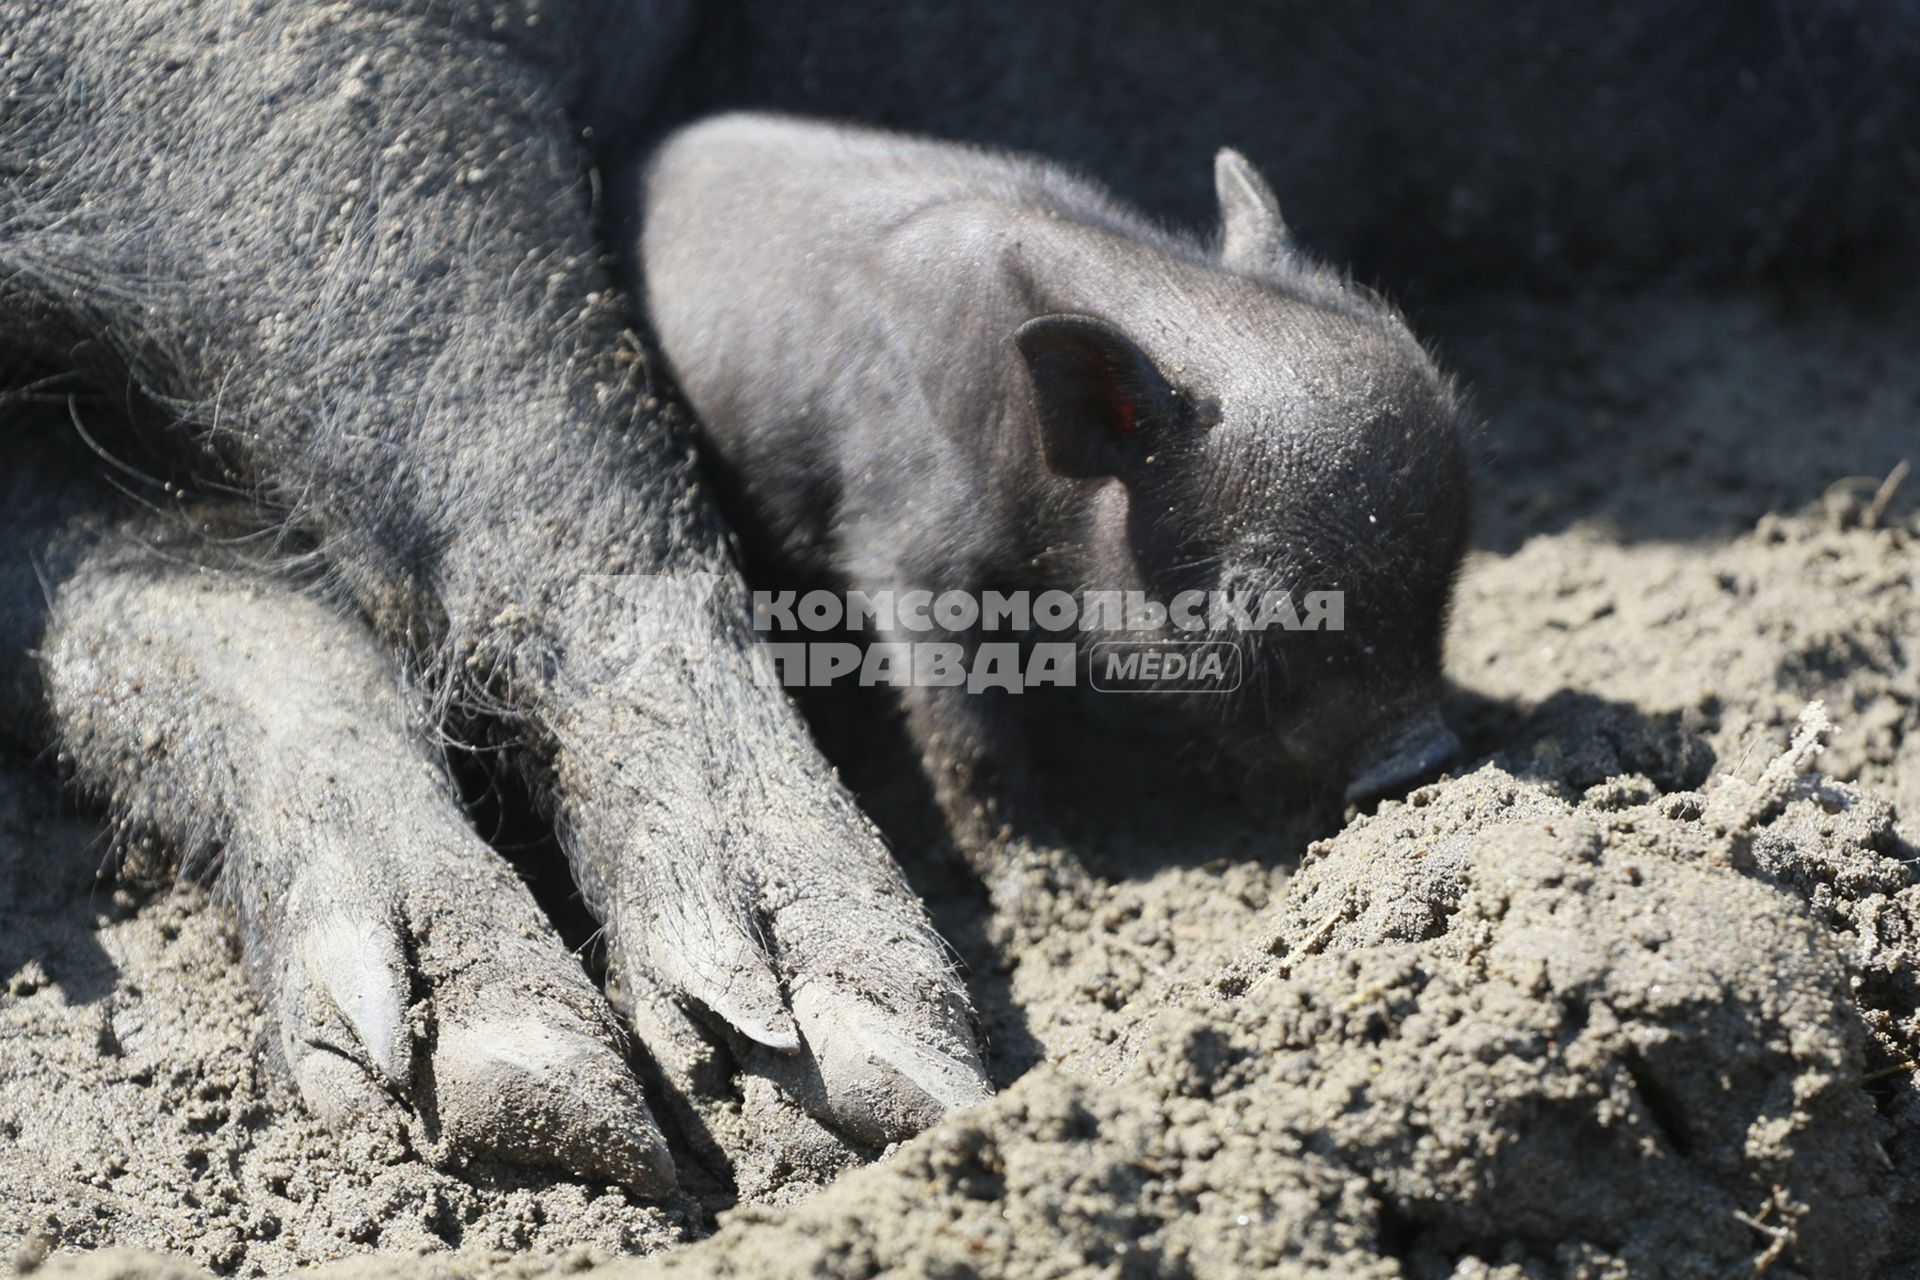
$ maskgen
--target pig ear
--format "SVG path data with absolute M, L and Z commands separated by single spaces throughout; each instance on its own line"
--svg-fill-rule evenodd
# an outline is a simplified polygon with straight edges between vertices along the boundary
M 1229 268 L 1248 269 L 1272 263 L 1285 248 L 1288 236 L 1274 192 L 1244 156 L 1231 148 L 1222 147 L 1216 156 L 1215 181 L 1221 219 L 1221 260 Z
M 1127 336 L 1103 321 L 1088 316 L 1059 314 L 1031 319 L 1016 332 L 1015 341 L 1027 365 L 1034 392 L 1040 441 L 1047 464 L 1055 473 L 1075 479 L 1118 475 L 1129 469 L 1132 457 L 1145 450 L 1139 438 L 1168 418 L 1172 395 L 1166 380 L 1145 353 Z

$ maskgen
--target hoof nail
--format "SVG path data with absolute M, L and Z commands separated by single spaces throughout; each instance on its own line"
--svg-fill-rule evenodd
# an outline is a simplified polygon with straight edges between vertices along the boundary
M 671 1156 L 622 1055 L 594 1037 L 527 1019 L 443 1027 L 434 1056 L 440 1120 L 447 1139 L 471 1154 L 562 1168 L 581 1177 L 614 1179 L 646 1195 L 666 1194 L 677 1186 Z
M 880 1145 L 909 1138 L 940 1120 L 950 1111 L 986 1100 L 992 1094 L 961 1013 L 947 1009 L 931 1021 L 938 1030 L 938 1044 L 903 1033 L 875 1015 L 873 1006 L 857 996 L 820 985 L 798 987 L 793 1005 L 811 1052 L 806 1058 L 764 1062 L 762 1069 L 785 1085 L 805 1107 L 865 1143 Z
M 291 1066 L 294 1083 L 306 1105 L 328 1127 L 339 1128 L 385 1110 L 391 1103 L 358 1064 L 328 1049 L 316 1048 L 307 1052 Z
M 389 1087 L 403 1088 L 411 1077 L 412 1039 L 405 1015 L 408 970 L 394 935 L 378 926 L 339 924 L 307 933 L 302 945 L 302 958 L 311 987 L 323 993 L 358 1043 L 337 1045 L 314 1026 L 315 1038 L 345 1056 L 360 1060 Z
M 709 937 L 703 945 L 685 941 L 657 956 L 659 972 L 677 989 L 703 1006 L 743 1037 L 784 1055 L 798 1052 L 802 1036 L 786 1006 L 781 986 L 765 957 L 743 936 Z

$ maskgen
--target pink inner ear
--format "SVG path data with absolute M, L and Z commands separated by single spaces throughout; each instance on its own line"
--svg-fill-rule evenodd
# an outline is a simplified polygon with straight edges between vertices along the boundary
M 1114 432 L 1116 439 L 1123 442 L 1131 439 L 1135 433 L 1137 425 L 1137 407 L 1132 400 L 1116 395 L 1113 402 L 1116 426 Z

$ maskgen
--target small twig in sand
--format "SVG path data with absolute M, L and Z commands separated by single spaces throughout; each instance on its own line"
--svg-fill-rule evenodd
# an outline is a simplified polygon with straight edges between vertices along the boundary
M 1814 700 L 1803 709 L 1788 748 L 1767 765 L 1758 781 L 1757 788 L 1763 800 L 1776 801 L 1785 799 L 1795 779 L 1809 768 L 1813 761 L 1825 748 L 1824 739 L 1833 728 L 1822 701 Z
M 1301 956 L 1316 954 L 1321 950 L 1340 924 L 1352 917 L 1352 902 L 1345 902 L 1340 910 L 1329 915 L 1316 927 L 1311 935 L 1292 951 L 1291 956 Z
M 1865 1073 L 1860 1079 L 1861 1084 L 1868 1084 L 1906 1072 L 1920 1070 L 1920 1061 L 1905 1060 Z
M 1297 960 L 1320 952 L 1337 927 L 1353 915 L 1353 905 L 1350 898 L 1340 910 L 1328 915 L 1315 928 L 1312 934 L 1299 945 L 1276 955 L 1277 963 L 1253 982 L 1247 989 L 1247 995 L 1259 990 L 1268 982 L 1289 977 Z
M 1803 710 L 1788 747 L 1768 763 L 1755 783 L 1748 783 L 1731 774 L 1723 778 L 1707 803 L 1712 818 L 1728 836 L 1740 839 L 1790 798 L 1797 778 L 1806 771 L 1824 748 L 1824 740 L 1833 728 L 1821 701 L 1812 701 Z
M 1771 1225 L 1766 1222 L 1768 1215 L 1777 1207 L 1784 1209 L 1782 1188 L 1775 1186 L 1769 1198 L 1756 1215 L 1749 1215 L 1738 1210 L 1733 1211 L 1733 1217 L 1769 1239 L 1768 1247 L 1754 1258 L 1753 1267 L 1755 1274 L 1765 1273 L 1782 1256 L 1793 1241 L 1794 1233 L 1791 1224 Z
M 1901 459 L 1880 484 L 1870 505 L 1862 520 L 1863 526 L 1868 529 L 1877 529 L 1900 485 L 1911 469 L 1908 459 Z

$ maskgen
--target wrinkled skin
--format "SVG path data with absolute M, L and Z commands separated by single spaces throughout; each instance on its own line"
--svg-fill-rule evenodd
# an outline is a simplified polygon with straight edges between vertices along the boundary
M 6 403 L 0 567 L 0 724 L 27 726 L 30 749 L 54 744 L 129 842 L 155 837 L 232 904 L 282 1065 L 318 1112 L 426 1111 L 457 1148 L 665 1191 L 672 1174 L 650 1109 L 627 1074 L 620 1024 L 459 810 L 436 745 L 440 732 L 504 744 L 562 835 L 580 891 L 601 920 L 623 1018 L 675 1097 L 721 1096 L 747 1072 L 868 1147 L 983 1092 L 961 987 L 893 865 L 781 698 L 761 685 L 724 539 L 679 436 L 620 358 L 626 324 L 596 233 L 623 210 L 595 205 L 584 129 L 610 170 L 672 119 L 725 105 L 764 104 L 1015 146 L 1090 167 L 1155 213 L 1197 223 L 1212 211 L 1204 160 L 1230 142 L 1272 176 L 1307 246 L 1406 289 L 1453 278 L 1558 285 L 1624 273 L 1779 268 L 1911 248 L 1907 176 L 1884 158 L 1911 151 L 1920 20 L 1892 3 L 1779 6 L 1773 30 L 1745 5 L 1435 8 L 1228 7 L 1215 26 L 1156 3 L 809 6 L 774 0 L 600 4 L 534 0 L 71 0 L 0 0 L 0 358 L 10 383 L 52 396 Z M 104 472 L 168 507 L 127 468 L 249 495 L 238 523 L 274 535 L 228 546 L 232 514 L 142 513 L 97 483 Z M 706 583 L 695 599 L 635 609 L 581 578 L 638 572 Z M 68 393 L 119 468 L 79 449 L 64 400 Z
M 1082 627 L 1062 636 L 984 625 L 918 634 L 902 619 L 878 623 L 878 640 L 983 646 L 1011 641 L 1113 639 L 1086 610 L 1097 594 L 1132 593 L 1166 606 L 1184 593 L 1231 599 L 1256 613 L 1263 598 L 1339 591 L 1346 601 L 1340 628 L 1237 630 L 1223 617 L 1206 637 L 1238 649 L 1245 669 L 1230 692 L 1155 692 L 1153 702 L 1181 702 L 1193 729 L 1255 764 L 1365 781 L 1372 794 L 1406 785 L 1447 760 L 1456 744 L 1438 718 L 1440 634 L 1450 582 L 1465 545 L 1469 486 L 1458 406 L 1450 389 L 1394 311 L 1296 250 L 1265 181 L 1229 149 L 1216 162 L 1221 231 L 1214 245 L 1167 234 L 1091 185 L 1030 160 L 777 116 L 740 114 L 696 125 L 666 140 L 641 183 L 643 289 L 650 326 L 739 500 L 735 523 L 798 583 L 826 580 L 872 597 L 1068 593 L 1083 602 Z M 963 819 L 1005 798 L 1034 770 L 1013 717 L 1053 709 L 1045 687 L 1008 698 L 953 684 L 914 683 L 903 689 L 910 724 L 947 808 Z M 1163 641 L 1202 639 L 1165 625 L 1124 634 Z

